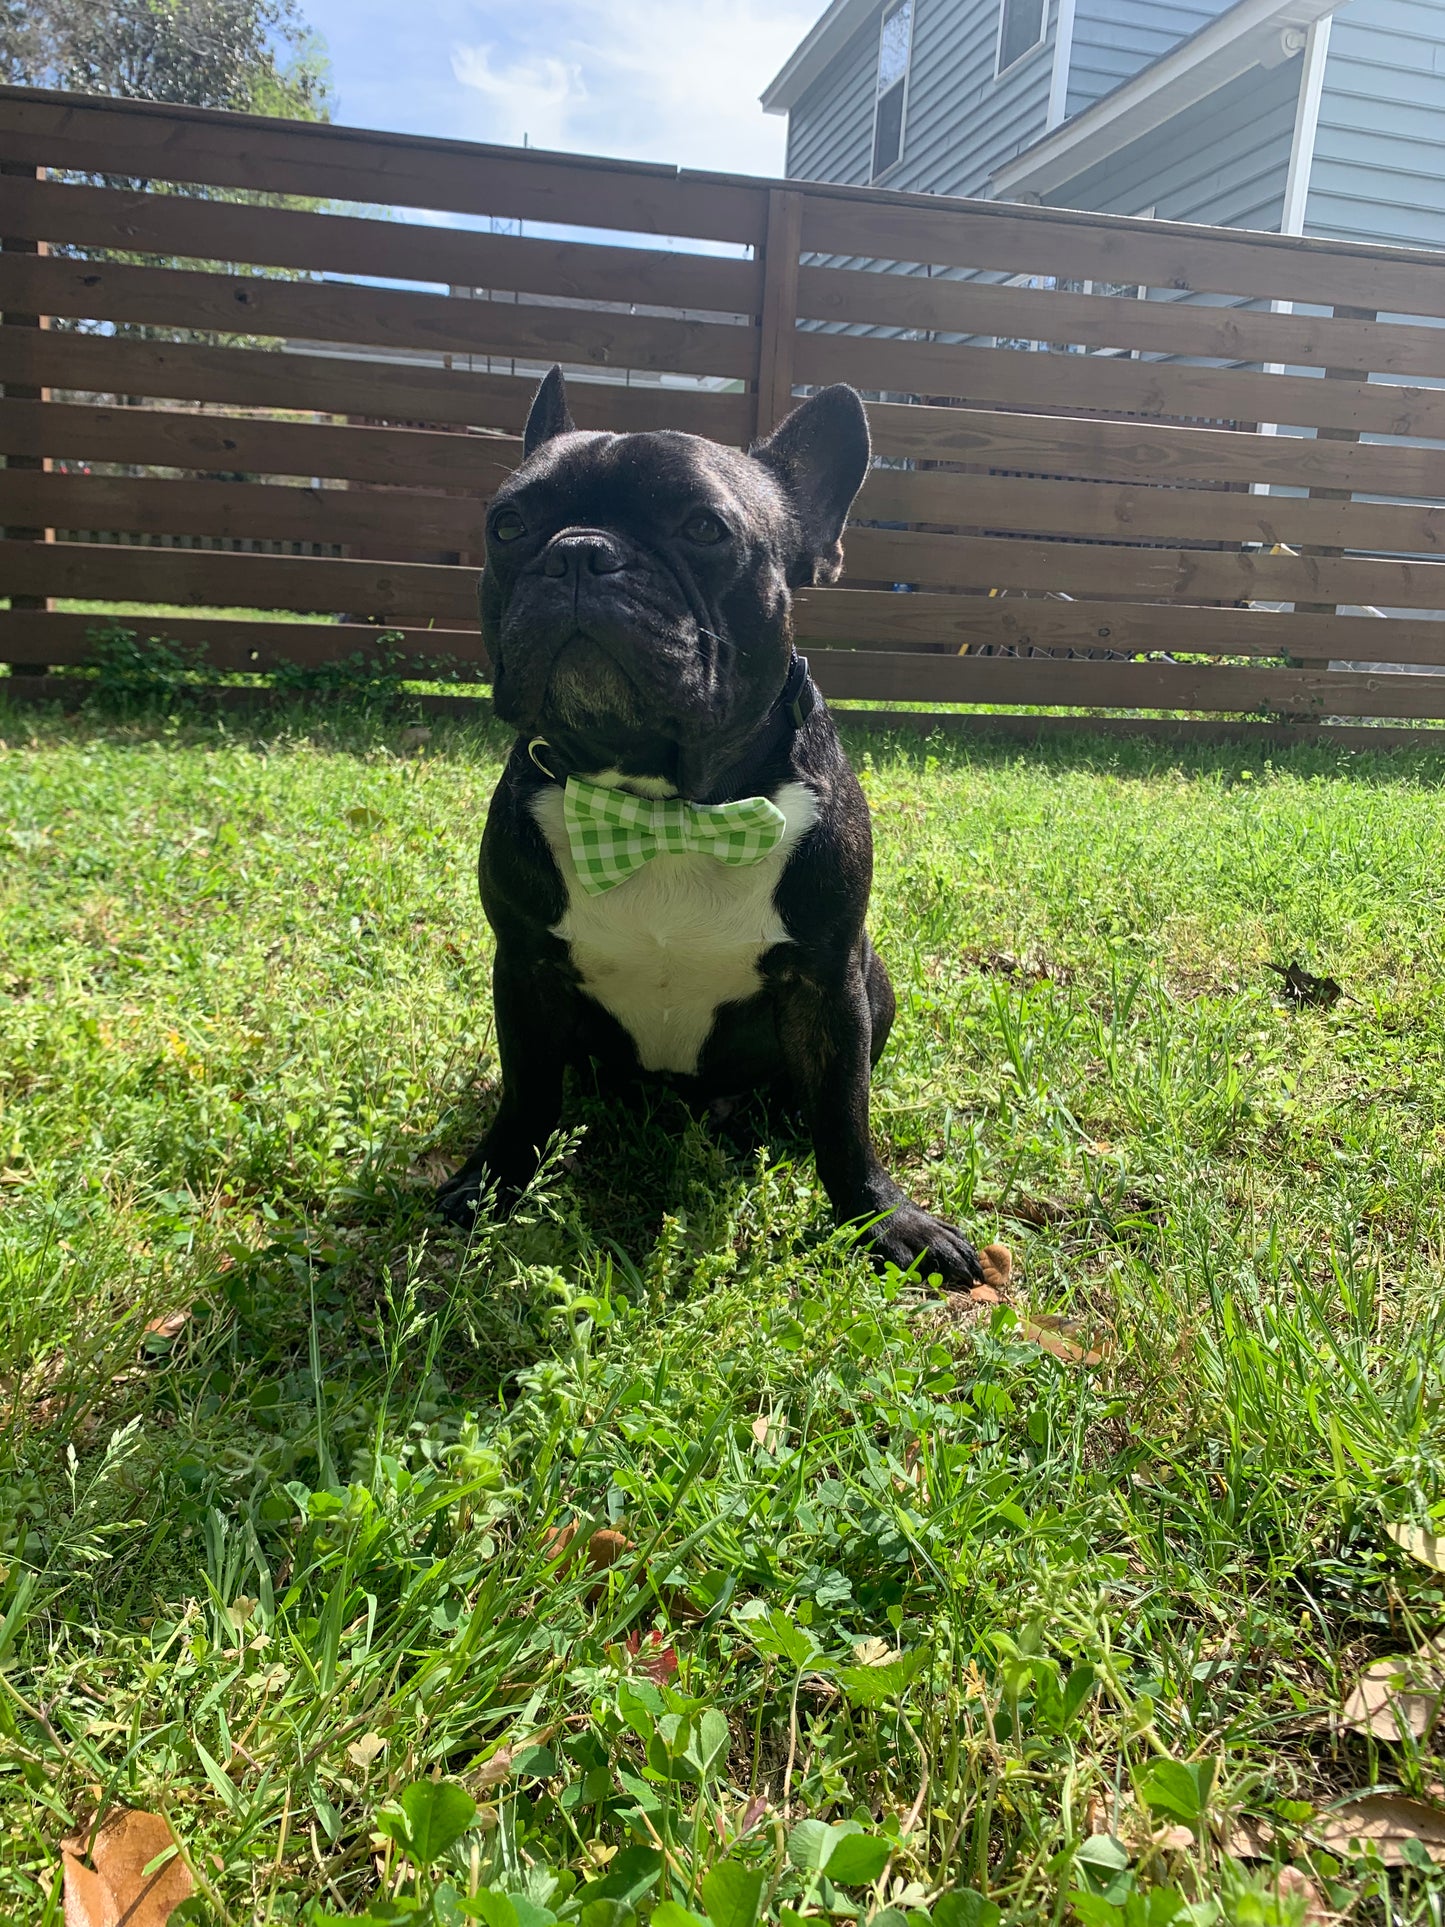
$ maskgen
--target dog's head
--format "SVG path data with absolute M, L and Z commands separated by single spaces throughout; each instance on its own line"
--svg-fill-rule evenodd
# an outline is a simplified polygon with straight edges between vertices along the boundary
M 670 431 L 623 435 L 575 430 L 556 368 L 542 382 L 526 426 L 523 463 L 500 489 L 489 512 L 481 607 L 498 715 L 520 731 L 545 737 L 573 770 L 615 769 L 664 777 L 691 795 L 759 727 L 783 688 L 791 650 L 791 590 L 836 579 L 842 567 L 840 533 L 870 460 L 863 404 L 850 387 L 829 387 L 801 404 L 768 439 L 745 455 L 700 437 Z

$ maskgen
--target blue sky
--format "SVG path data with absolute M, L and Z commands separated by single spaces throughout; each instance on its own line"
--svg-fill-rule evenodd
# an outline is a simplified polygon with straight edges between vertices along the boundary
M 334 119 L 347 124 L 513 144 L 527 138 L 536 146 L 739 172 L 781 174 L 786 122 L 762 114 L 756 96 L 825 6 L 823 0 L 593 0 L 304 0 L 301 11 L 328 42 L 335 87 Z

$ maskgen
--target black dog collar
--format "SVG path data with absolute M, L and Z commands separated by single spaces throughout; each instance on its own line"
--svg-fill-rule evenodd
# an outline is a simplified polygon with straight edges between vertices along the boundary
M 800 730 L 817 707 L 818 694 L 810 679 L 808 659 L 794 651 L 783 689 L 770 714 L 783 714 L 790 723 L 794 732 Z M 528 754 L 535 767 L 550 781 L 561 783 L 566 779 L 556 774 L 539 755 L 538 751 L 552 748 L 545 738 L 535 737 L 528 742 Z

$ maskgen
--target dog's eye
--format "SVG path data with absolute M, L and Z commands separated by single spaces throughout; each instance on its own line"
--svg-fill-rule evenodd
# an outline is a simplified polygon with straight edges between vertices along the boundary
M 511 509 L 503 509 L 495 517 L 491 525 L 491 532 L 494 539 L 503 544 L 513 542 L 526 533 L 526 526 L 520 514 Z
M 705 545 L 714 545 L 726 540 L 728 531 L 719 518 L 709 512 L 702 511 L 692 515 L 683 525 L 682 533 L 690 541 Z

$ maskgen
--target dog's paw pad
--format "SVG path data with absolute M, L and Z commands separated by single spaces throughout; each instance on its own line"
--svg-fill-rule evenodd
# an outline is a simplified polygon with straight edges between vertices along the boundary
M 1001 1295 L 1006 1292 L 1012 1279 L 1013 1263 L 1011 1251 L 1006 1245 L 995 1243 L 984 1248 L 979 1254 L 979 1264 L 983 1282 L 981 1286 L 975 1287 L 972 1295 L 984 1302 L 998 1302 Z

